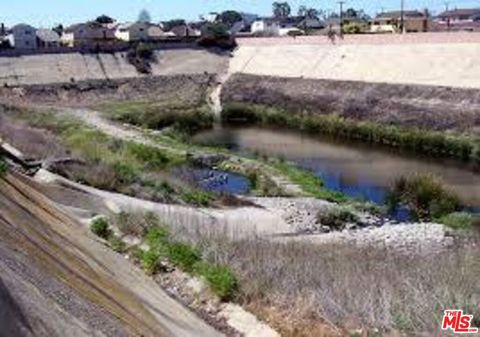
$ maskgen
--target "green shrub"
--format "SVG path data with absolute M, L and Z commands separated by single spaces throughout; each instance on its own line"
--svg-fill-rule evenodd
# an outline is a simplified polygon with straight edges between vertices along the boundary
M 346 224 L 351 223 L 356 223 L 358 220 L 358 216 L 349 209 L 345 207 L 334 207 L 324 211 L 320 211 L 317 215 L 317 221 L 323 225 L 335 230 L 343 230 Z
M 221 300 L 225 301 L 229 301 L 234 299 L 238 292 L 238 281 L 235 275 L 231 269 L 226 266 L 216 265 L 212 265 L 208 263 L 202 262 L 204 263 L 198 263 L 195 267 L 195 271 L 205 279 L 212 290 Z
M 254 170 L 250 170 L 252 171 L 248 172 L 247 176 L 250 183 L 251 189 L 254 190 L 258 187 L 258 173 Z
M 183 201 L 191 205 L 200 206 L 201 206 L 205 207 L 210 205 L 214 198 L 212 194 L 208 192 L 200 190 L 191 190 L 193 191 L 189 191 L 182 193 L 181 197 Z
M 199 251 L 195 248 L 187 244 L 179 242 L 173 242 L 168 245 L 168 257 L 171 262 L 176 266 L 187 272 L 191 272 L 195 264 L 201 260 L 201 255 Z
M 167 243 L 169 236 L 169 232 L 166 228 L 160 227 L 153 227 L 149 229 L 148 230 L 146 236 L 146 240 L 150 247 L 158 250 L 161 246 L 165 246 Z
M 127 145 L 128 152 L 132 155 L 138 160 L 142 162 L 147 163 L 148 167 L 152 169 L 160 169 L 164 168 L 169 161 L 169 159 L 160 149 L 142 144 L 131 142 Z
M 118 162 L 113 165 L 113 167 L 116 177 L 121 184 L 129 184 L 134 182 L 138 175 L 135 169 L 131 165 L 124 163 L 123 163 Z
M 96 219 L 92 222 L 90 226 L 90 230 L 96 235 L 104 239 L 108 239 L 112 233 L 109 225 L 106 219 L 102 217 Z
M 109 245 L 115 252 L 120 253 L 124 253 L 126 250 L 126 244 L 120 238 L 115 235 L 111 235 L 109 239 Z
M 415 174 L 409 177 L 402 177 L 396 180 L 389 194 L 388 201 L 390 209 L 393 209 L 400 204 L 406 205 L 410 210 L 416 219 L 425 220 L 429 220 L 439 218 L 456 211 L 460 208 L 460 201 L 458 197 L 450 191 L 446 190 L 441 181 L 436 177 L 430 174 Z
M 160 259 L 161 255 L 157 250 L 151 248 L 148 250 L 143 252 L 142 257 L 142 265 L 145 271 L 150 275 L 152 275 L 157 271 L 159 259 Z
M 435 221 L 439 221 L 438 222 L 454 229 L 466 229 L 471 227 L 473 223 L 473 217 L 471 214 L 463 212 L 454 212 L 456 213 L 451 213 L 440 218 Z

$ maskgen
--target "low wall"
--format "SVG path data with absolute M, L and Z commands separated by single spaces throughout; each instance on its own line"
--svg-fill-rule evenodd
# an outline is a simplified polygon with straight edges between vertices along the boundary
M 66 54 L 50 54 L 13 57 L 0 57 L 0 85 L 7 86 L 37 84 L 60 83 L 97 79 L 101 80 L 127 78 L 142 77 L 126 59 L 126 53 L 98 54 L 64 53 Z M 152 65 L 152 76 L 185 74 L 219 73 L 228 68 L 228 58 L 204 49 L 192 48 L 160 50 L 155 51 L 158 62 Z

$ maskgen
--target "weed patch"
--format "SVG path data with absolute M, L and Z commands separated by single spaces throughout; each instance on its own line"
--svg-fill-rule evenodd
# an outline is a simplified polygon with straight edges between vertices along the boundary
M 446 189 L 441 181 L 435 176 L 428 174 L 416 174 L 409 177 L 402 177 L 396 180 L 389 194 L 388 201 L 390 208 L 393 209 L 400 204 L 406 205 L 410 210 L 412 214 L 416 219 L 425 220 L 430 220 L 440 218 L 456 211 L 460 210 L 460 200 L 456 195 Z
M 90 230 L 96 235 L 106 240 L 111 236 L 112 232 L 108 222 L 105 218 L 101 217 L 92 221 L 91 225 L 90 226 Z

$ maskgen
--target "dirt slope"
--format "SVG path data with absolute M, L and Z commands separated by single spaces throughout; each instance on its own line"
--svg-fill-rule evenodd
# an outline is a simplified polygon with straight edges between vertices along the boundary
M 337 113 L 345 117 L 388 124 L 394 124 L 409 127 L 413 126 L 437 130 L 449 130 L 454 129 L 479 133 L 480 125 L 480 91 L 475 89 L 450 88 L 434 86 L 368 83 L 345 81 L 315 79 L 260 76 L 244 74 L 234 74 L 223 87 L 222 98 L 223 103 L 240 102 L 263 104 L 287 109 L 291 111 L 308 111 L 312 113 L 325 114 Z
M 10 174 L 0 180 L 0 325 L 2 329 L 0 336 L 90 336 L 219 336 L 221 335 L 168 296 L 150 279 L 120 256 L 111 251 L 88 234 L 88 230 L 59 208 L 35 188 L 36 184 L 17 174 Z

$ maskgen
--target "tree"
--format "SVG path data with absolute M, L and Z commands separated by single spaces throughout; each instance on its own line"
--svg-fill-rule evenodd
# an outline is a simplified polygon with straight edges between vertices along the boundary
M 57 34 L 61 36 L 64 30 L 64 28 L 62 24 L 59 24 L 52 29 L 52 30 L 56 32 Z
M 307 7 L 303 5 L 299 7 L 297 16 L 308 18 L 311 19 L 318 18 L 319 14 L 320 16 L 320 11 L 314 8 L 307 8 Z
M 185 20 L 181 19 L 175 19 L 164 22 L 163 23 L 163 27 L 165 31 L 170 31 L 173 27 L 178 26 L 182 26 L 186 25 L 186 24 Z
M 230 28 L 237 22 L 242 21 L 242 16 L 237 12 L 232 10 L 229 10 L 222 12 L 219 16 L 218 20 L 222 23 L 229 28 Z
M 139 14 L 137 22 L 146 23 L 150 23 L 151 21 L 151 16 L 149 12 L 145 9 L 142 9 L 140 13 Z
M 352 8 L 348 8 L 344 13 L 344 16 L 352 18 L 356 18 L 358 14 L 356 10 Z
M 98 23 L 102 24 L 106 24 L 113 23 L 114 21 L 114 19 L 106 15 L 102 15 L 98 17 L 97 17 L 95 21 Z
M 289 16 L 291 12 L 291 8 L 288 2 L 275 2 L 272 4 L 272 8 L 273 14 L 276 18 L 285 18 Z

